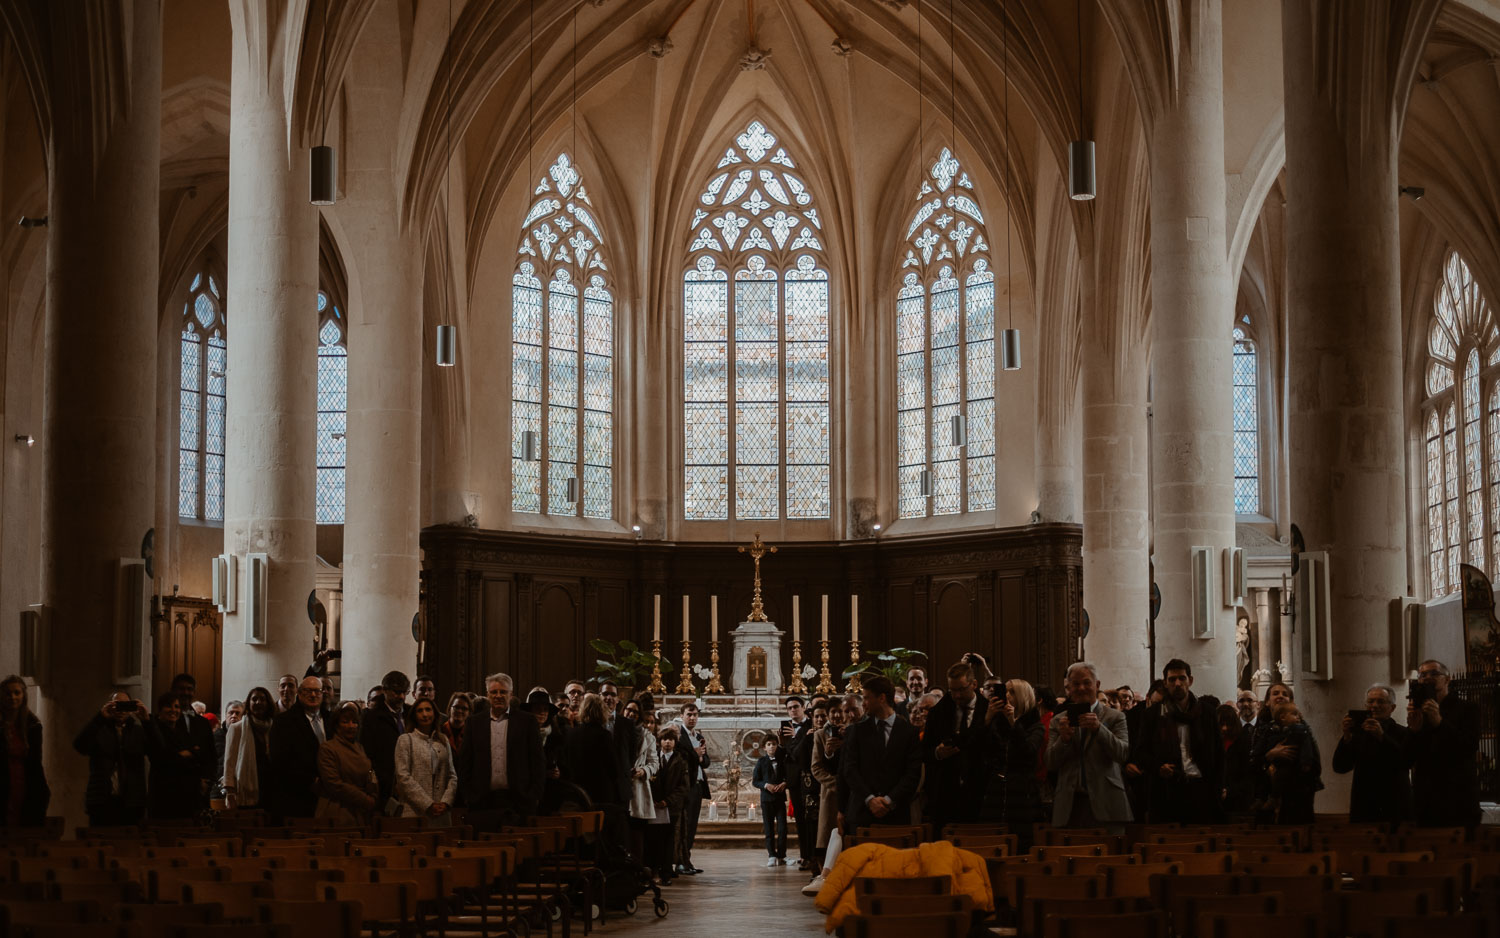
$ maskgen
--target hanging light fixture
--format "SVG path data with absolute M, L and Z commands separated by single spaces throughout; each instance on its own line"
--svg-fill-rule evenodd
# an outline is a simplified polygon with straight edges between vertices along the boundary
M 540 461 L 539 437 L 537 431 L 531 430 L 525 430 L 522 435 L 523 460 L 529 462 L 536 462 Z
M 326 81 L 328 18 L 328 0 L 324 0 L 322 8 L 322 27 L 320 39 L 320 68 L 319 91 L 322 130 L 319 145 L 312 148 L 310 156 L 310 202 L 315 205 L 324 206 L 335 204 L 336 198 L 337 159 L 334 148 L 326 144 L 328 101 L 328 93 Z
M 1011 371 L 1021 369 L 1021 348 L 1019 331 L 1013 327 L 1013 270 L 1011 264 L 1011 232 L 1010 213 L 1008 209 L 1005 218 L 1007 283 L 1006 294 L 1008 327 L 1002 332 L 1001 361 L 1002 370 Z M 1005 165 L 1009 179 L 1012 156 L 1008 115 L 1010 88 L 1008 77 L 1008 8 L 1002 6 L 1003 64 L 1004 103 L 1002 113 L 1005 141 Z
M 965 446 L 967 442 L 965 420 L 964 415 L 956 414 L 950 418 L 950 431 L 951 445 L 959 447 Z
M 446 43 L 448 60 L 448 72 L 445 90 L 445 128 L 447 160 L 445 166 L 446 211 L 452 212 L 451 177 L 452 145 L 451 135 L 452 109 L 453 45 L 452 40 L 452 0 L 448 2 L 448 31 Z M 441 367 L 452 367 L 456 365 L 457 330 L 455 324 L 441 322 L 436 329 L 436 364 Z
M 932 496 L 933 480 L 933 474 L 931 470 L 925 469 L 921 472 L 919 481 L 920 487 L 920 495 L 925 498 Z
M 565 499 L 568 504 L 576 504 L 578 501 L 578 481 L 577 477 L 570 477 L 566 479 L 565 490 Z
M 1069 197 L 1074 200 L 1092 200 L 1096 194 L 1095 161 L 1095 142 L 1085 138 L 1084 87 L 1083 73 L 1084 65 L 1082 34 L 1082 1 L 1076 0 L 1076 19 L 1078 62 L 1079 138 L 1070 142 L 1068 148 L 1069 180 Z

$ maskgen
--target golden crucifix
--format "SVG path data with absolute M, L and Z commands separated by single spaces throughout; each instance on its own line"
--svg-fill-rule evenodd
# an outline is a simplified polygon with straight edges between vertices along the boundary
M 741 553 L 748 553 L 754 561 L 754 586 L 751 611 L 747 621 L 756 622 L 763 622 L 768 621 L 763 609 L 760 572 L 760 565 L 761 559 L 765 554 L 777 552 L 777 547 L 763 544 L 760 538 L 760 533 L 756 532 L 752 543 L 748 546 L 740 546 L 736 549 Z

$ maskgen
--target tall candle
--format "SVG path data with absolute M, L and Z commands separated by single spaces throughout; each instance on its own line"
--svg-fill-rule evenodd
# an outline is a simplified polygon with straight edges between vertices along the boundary
M 689 597 L 685 594 L 682 599 L 683 613 L 682 619 L 683 625 L 683 642 L 689 642 Z
M 851 595 L 851 641 L 858 642 L 858 599 L 857 595 Z
M 718 619 L 717 606 L 717 595 L 711 595 L 711 641 L 717 641 L 717 623 Z
M 822 618 L 821 631 L 822 641 L 826 642 L 828 639 L 828 598 L 827 594 L 823 594 L 821 598 L 821 604 Z
M 661 594 L 654 594 L 653 640 L 660 641 Z
M 792 598 L 793 639 L 796 641 L 800 640 L 800 621 L 799 596 L 795 595 Z

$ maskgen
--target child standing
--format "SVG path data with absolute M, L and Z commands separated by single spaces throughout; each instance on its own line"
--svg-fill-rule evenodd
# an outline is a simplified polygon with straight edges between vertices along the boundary
M 670 726 L 660 730 L 658 737 L 660 750 L 658 770 L 650 785 L 655 808 L 655 819 L 648 823 L 646 833 L 646 861 L 663 884 L 674 879 L 672 849 L 677 840 L 677 830 L 682 822 L 682 814 L 688 789 L 688 766 L 685 760 L 674 755 L 679 736 L 675 727 Z
M 767 731 L 762 747 L 763 753 L 757 762 L 753 779 L 753 786 L 760 790 L 760 803 L 768 858 L 766 867 L 773 867 L 786 864 L 787 827 L 787 788 L 783 765 L 776 759 L 777 739 L 774 731 Z

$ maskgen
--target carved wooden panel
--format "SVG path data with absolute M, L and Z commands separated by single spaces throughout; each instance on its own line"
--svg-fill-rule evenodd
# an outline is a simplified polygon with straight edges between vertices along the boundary
M 222 702 L 220 685 L 222 646 L 221 635 L 222 617 L 210 600 L 178 596 L 164 598 L 166 618 L 155 625 L 153 699 L 145 703 L 154 710 L 156 696 L 168 690 L 175 675 L 184 672 L 194 675 L 197 685 L 197 699 L 207 704 L 210 712 L 219 713 Z M 235 699 L 242 699 L 250 688 L 231 688 L 228 693 Z

